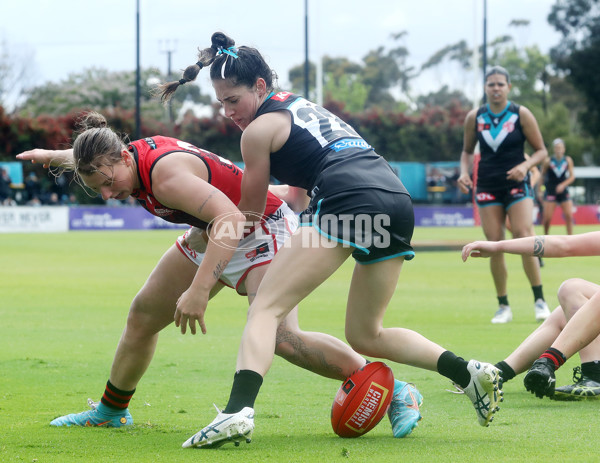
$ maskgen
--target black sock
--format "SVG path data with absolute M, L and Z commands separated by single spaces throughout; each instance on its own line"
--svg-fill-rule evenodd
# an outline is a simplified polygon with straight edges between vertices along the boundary
M 245 407 L 254 407 L 255 400 L 257 396 L 263 381 L 263 377 L 259 374 L 251 370 L 240 370 L 235 373 L 229 400 L 227 405 L 223 412 L 227 414 L 237 413 Z
M 497 297 L 499 304 L 500 305 L 504 305 L 508 306 L 509 305 L 507 295 L 503 295 L 505 296 L 499 296 Z
M 600 360 L 594 360 L 596 361 L 581 363 L 581 370 L 582 374 L 593 381 L 600 382 Z
M 543 353 L 539 358 L 549 358 L 554 364 L 556 370 L 565 363 L 567 359 L 562 352 L 557 349 L 551 347 Z
M 533 286 L 531 287 L 533 292 L 534 298 L 534 302 L 538 300 L 536 299 L 540 299 L 544 300 L 542 285 L 538 285 L 540 286 Z
M 501 361 L 493 365 L 501 371 L 502 382 L 505 383 L 516 376 L 516 374 L 512 368 L 504 361 Z
M 471 376 L 467 369 L 468 362 L 449 351 L 444 351 L 438 359 L 437 366 L 438 372 L 442 375 L 450 379 L 461 387 L 464 388 L 468 386 Z
M 106 385 L 104 394 L 101 399 L 101 403 L 106 406 L 116 410 L 123 410 L 127 408 L 132 397 L 136 389 L 129 391 L 124 391 L 117 388 L 109 380 Z

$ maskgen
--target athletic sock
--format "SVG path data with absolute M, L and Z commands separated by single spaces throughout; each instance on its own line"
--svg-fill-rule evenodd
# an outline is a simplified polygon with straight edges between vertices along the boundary
M 563 353 L 557 349 L 551 347 L 543 353 L 539 358 L 547 358 L 551 360 L 554 364 L 556 369 L 563 365 L 567 360 Z
M 538 285 L 540 286 L 533 286 L 531 287 L 533 292 L 534 298 L 534 302 L 540 299 L 544 300 L 542 285 Z
M 507 295 L 503 295 L 505 296 L 499 296 L 497 297 L 499 305 L 504 305 L 508 306 L 509 305 Z
M 504 361 L 497 362 L 494 366 L 500 370 L 502 379 L 502 382 L 505 383 L 511 379 L 513 379 L 516 375 L 515 371 Z
M 109 379 L 106 385 L 105 391 L 101 399 L 101 403 L 106 406 L 112 409 L 119 410 L 123 410 L 127 409 L 130 401 L 136 389 L 129 391 L 124 391 L 117 388 L 112 384 Z
M 231 414 L 241 411 L 244 407 L 254 408 L 254 404 L 264 378 L 257 372 L 250 370 L 240 370 L 235 373 L 229 400 L 227 405 L 222 413 Z
M 467 368 L 468 362 L 449 351 L 445 351 L 440 356 L 437 363 L 437 369 L 440 374 L 448 378 L 463 388 L 467 387 L 470 381 L 471 376 Z
M 600 360 L 594 360 L 596 361 L 581 363 L 581 370 L 582 374 L 593 381 L 600 382 Z

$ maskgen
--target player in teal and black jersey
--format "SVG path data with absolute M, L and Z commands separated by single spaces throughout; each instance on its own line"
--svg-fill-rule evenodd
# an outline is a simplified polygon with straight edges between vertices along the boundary
M 549 234 L 549 230 L 556 205 L 559 204 L 562 210 L 568 235 L 573 234 L 573 205 L 572 200 L 569 194 L 568 187 L 575 181 L 574 168 L 574 164 L 571 157 L 565 155 L 565 145 L 562 139 L 558 138 L 553 141 L 554 155 L 545 161 L 542 169 L 542 173 L 545 187 L 543 207 L 544 212 L 543 217 L 544 234 Z
M 496 66 L 486 73 L 485 92 L 489 103 L 468 113 L 464 126 L 464 144 L 461 156 L 461 174 L 457 183 L 465 194 L 474 186 L 469 172 L 476 144 L 479 143 L 481 156 L 477 171 L 477 178 L 474 192 L 483 230 L 488 241 L 499 241 L 505 239 L 505 223 L 508 215 L 514 237 L 531 236 L 532 230 L 533 193 L 528 177 L 529 169 L 546 159 L 547 153 L 536 119 L 528 109 L 508 100 L 508 94 L 511 88 L 509 74 L 504 68 Z M 491 323 L 507 323 L 513 320 L 507 294 L 507 269 L 503 254 L 496 254 L 490 260 L 490 266 L 496 290 L 499 307 Z M 522 256 L 523 267 L 531 285 L 534 296 L 534 308 L 536 321 L 544 321 L 550 313 L 544 299 L 538 258 Z M 535 149 L 530 158 L 526 158 L 524 150 L 525 140 Z

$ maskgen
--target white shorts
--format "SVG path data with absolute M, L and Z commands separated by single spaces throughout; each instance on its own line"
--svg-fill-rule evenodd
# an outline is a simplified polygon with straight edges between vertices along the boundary
M 240 241 L 230 261 L 219 279 L 222 284 L 234 288 L 241 295 L 246 295 L 246 290 L 244 282 L 247 275 L 252 269 L 270 263 L 275 254 L 298 227 L 298 216 L 284 203 L 275 213 L 271 214 L 261 226 Z M 187 246 L 182 246 L 181 242 L 190 230 L 178 238 L 176 244 L 179 250 L 193 262 L 199 266 L 205 254 L 196 251 Z

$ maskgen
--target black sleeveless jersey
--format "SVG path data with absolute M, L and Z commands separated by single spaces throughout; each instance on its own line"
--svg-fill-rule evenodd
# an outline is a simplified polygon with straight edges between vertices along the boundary
M 520 121 L 519 112 L 520 106 L 509 101 L 503 111 L 499 114 L 492 113 L 488 104 L 479 108 L 476 117 L 476 133 L 480 148 L 481 155 L 477 175 L 477 186 L 481 188 L 500 188 L 518 183 L 506 180 L 506 172 L 525 160 L 524 149 L 524 143 L 526 139 L 523 133 Z
M 325 109 L 297 95 L 287 92 L 280 92 L 271 94 L 258 110 L 255 118 L 273 111 L 287 111 L 291 116 L 292 122 L 289 138 L 279 151 L 270 154 L 270 174 L 283 183 L 303 188 L 311 192 L 316 186 L 331 193 L 358 188 L 376 188 L 392 191 L 407 193 L 403 185 L 388 163 L 349 125 Z
M 556 192 L 556 186 L 561 183 L 568 178 L 568 163 L 566 157 L 564 157 L 560 160 L 556 159 L 555 157 L 551 157 L 549 163 L 549 167 L 547 171 L 545 182 L 546 189 L 549 191 Z

